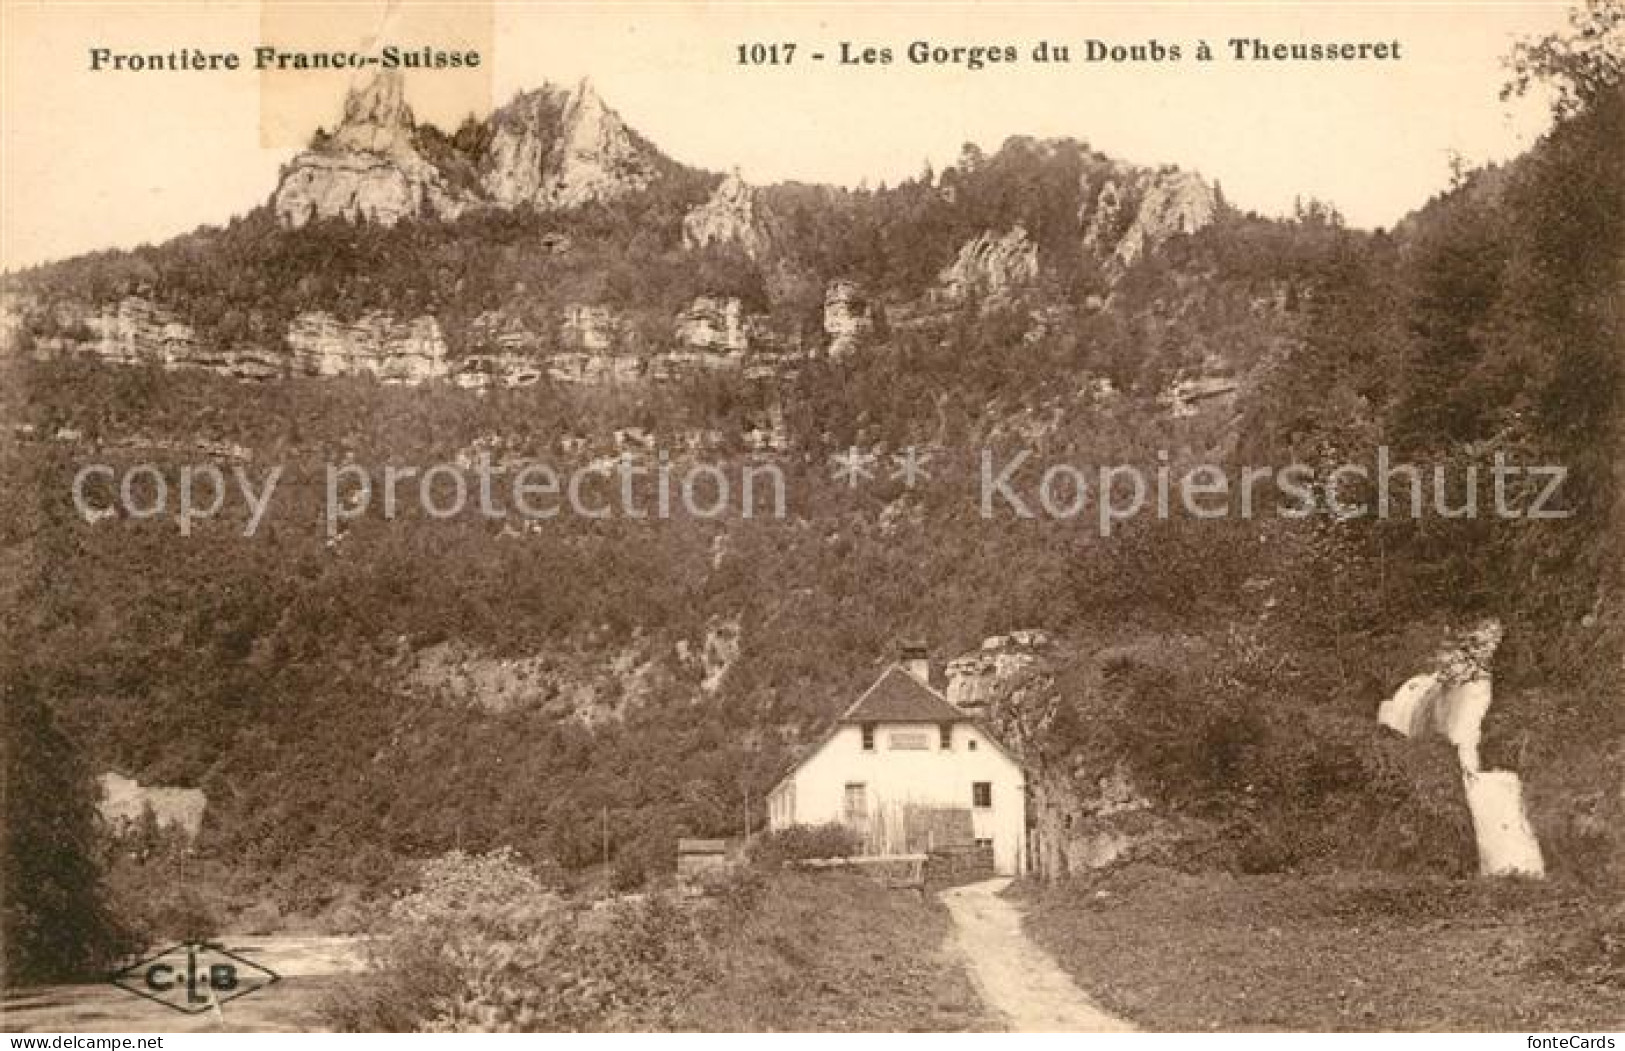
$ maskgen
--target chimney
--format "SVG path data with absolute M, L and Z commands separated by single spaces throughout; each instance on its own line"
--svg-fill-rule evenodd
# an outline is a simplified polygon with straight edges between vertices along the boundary
M 908 641 L 901 645 L 899 662 L 903 668 L 927 686 L 930 686 L 930 672 L 929 649 L 926 643 L 919 641 Z

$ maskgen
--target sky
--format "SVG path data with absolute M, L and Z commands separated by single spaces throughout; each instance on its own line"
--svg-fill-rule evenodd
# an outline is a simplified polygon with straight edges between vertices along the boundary
M 254 47 L 373 49 L 387 42 L 481 51 L 479 70 L 408 73 L 406 94 L 418 117 L 447 127 L 546 81 L 569 85 L 585 75 L 630 124 L 679 161 L 722 172 L 737 167 L 747 181 L 891 182 L 952 163 L 967 141 L 990 151 L 1009 135 L 1073 136 L 1122 161 L 1189 167 L 1220 183 L 1232 204 L 1270 214 L 1289 214 L 1298 196 L 1328 200 L 1356 227 L 1389 226 L 1446 185 L 1454 155 L 1476 165 L 1524 151 L 1547 126 L 1546 108 L 1536 99 L 1500 102 L 1504 57 L 1515 39 L 1563 25 L 1564 3 L 977 3 L 541 3 L 481 0 L 454 5 L 398 0 L 126 3 L 0 0 L 0 266 L 13 269 L 97 249 L 155 242 L 244 212 L 269 198 L 281 167 L 317 125 L 333 125 L 356 74 L 349 71 L 122 72 L 90 69 L 92 48 L 138 54 L 196 49 L 252 55 Z M 1236 36 L 1282 42 L 1399 42 L 1398 62 L 1236 63 L 1224 42 Z M 1020 60 L 984 68 L 910 63 L 906 51 L 916 40 L 934 46 L 1013 45 Z M 1091 38 L 1109 45 L 1180 45 L 1179 62 L 1087 62 L 1082 51 Z M 740 65 L 738 45 L 777 42 L 799 47 L 789 65 Z M 843 65 L 836 60 L 843 41 L 853 50 L 891 48 L 889 65 Z M 1031 49 L 1042 40 L 1071 47 L 1070 63 L 1033 63 Z M 1219 52 L 1211 63 L 1192 59 L 1199 39 Z

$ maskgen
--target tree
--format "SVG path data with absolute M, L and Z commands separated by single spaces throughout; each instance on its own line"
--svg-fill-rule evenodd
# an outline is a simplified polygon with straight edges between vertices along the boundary
M 0 874 L 6 897 L 2 908 L 4 981 L 7 985 L 65 978 L 84 974 L 107 962 L 118 946 L 117 929 L 103 895 L 96 857 L 94 791 L 73 744 L 57 729 L 50 710 L 28 683 L 13 680 L 0 687 L 4 700 L 4 786 L 3 869 Z
M 1516 45 L 1508 62 L 1513 77 L 1502 89 L 1502 99 L 1523 95 L 1536 83 L 1544 84 L 1553 91 L 1553 113 L 1560 118 L 1571 117 L 1592 107 L 1604 94 L 1618 89 L 1625 77 L 1625 0 L 1586 0 L 1570 12 L 1569 31 L 1521 41 Z

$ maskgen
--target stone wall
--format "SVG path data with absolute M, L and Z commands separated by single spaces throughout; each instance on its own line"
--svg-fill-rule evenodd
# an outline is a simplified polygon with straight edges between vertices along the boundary
M 929 851 L 925 867 L 926 887 L 932 891 L 991 879 L 996 875 L 992 845 L 971 843 L 944 847 Z

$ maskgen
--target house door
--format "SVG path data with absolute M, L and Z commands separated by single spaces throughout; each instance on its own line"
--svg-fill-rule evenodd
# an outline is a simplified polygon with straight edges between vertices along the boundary
M 847 825 L 861 827 L 866 823 L 868 812 L 866 785 L 862 783 L 847 783 L 845 786 L 843 812 L 844 820 Z

